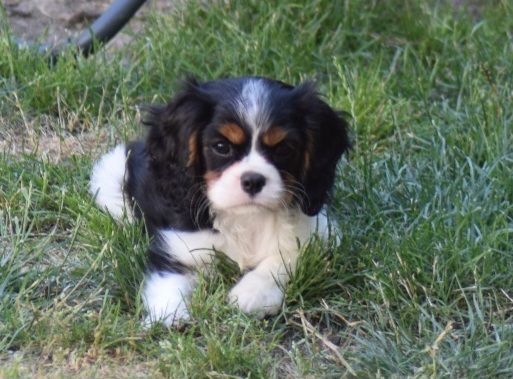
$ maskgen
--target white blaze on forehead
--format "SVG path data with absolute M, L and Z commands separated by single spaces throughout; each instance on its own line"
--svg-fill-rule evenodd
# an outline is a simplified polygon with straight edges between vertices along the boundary
M 237 103 L 237 112 L 241 118 L 250 127 L 255 131 L 261 128 L 267 124 L 269 119 L 269 108 L 268 89 L 264 81 L 260 79 L 252 79 L 244 84 L 240 98 Z

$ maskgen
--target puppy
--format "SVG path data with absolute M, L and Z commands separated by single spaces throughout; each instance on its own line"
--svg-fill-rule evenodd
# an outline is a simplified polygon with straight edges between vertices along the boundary
M 260 318 L 278 313 L 284 298 L 284 288 L 295 265 L 302 246 L 306 244 L 313 233 L 328 237 L 328 224 L 323 208 L 334 181 L 337 163 L 344 152 L 350 148 L 346 121 L 320 98 L 312 84 L 306 83 L 295 87 L 282 82 L 259 77 L 245 77 L 200 83 L 191 79 L 167 106 L 149 108 L 145 123 L 149 129 L 145 140 L 118 146 L 94 164 L 89 188 L 99 206 L 115 217 L 143 218 L 152 237 L 149 253 L 149 263 L 144 285 L 143 300 L 147 313 L 146 324 L 161 321 L 167 326 L 179 325 L 190 317 L 187 304 L 196 284 L 198 272 L 205 271 L 212 264 L 215 251 L 221 251 L 238 264 L 244 275 L 229 293 L 228 300 L 245 312 Z

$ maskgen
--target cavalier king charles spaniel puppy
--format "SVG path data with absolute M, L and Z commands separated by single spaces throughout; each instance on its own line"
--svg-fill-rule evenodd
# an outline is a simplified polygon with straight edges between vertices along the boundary
M 244 77 L 199 83 L 191 78 L 168 105 L 148 108 L 145 123 L 149 129 L 144 140 L 118 146 L 98 160 L 93 168 L 89 189 L 99 206 L 115 217 L 142 218 L 152 238 L 148 253 L 148 267 L 142 296 L 147 313 L 146 324 L 161 322 L 168 326 L 180 325 L 189 318 L 188 301 L 196 285 L 199 272 L 206 272 L 213 262 L 215 252 L 222 252 L 238 264 L 243 274 L 238 283 L 229 291 L 228 301 L 247 313 L 259 318 L 278 313 L 284 298 L 284 287 L 295 267 L 300 251 L 314 233 L 323 238 L 328 238 L 328 224 L 324 206 L 334 182 L 337 164 L 341 156 L 350 146 L 346 121 L 320 97 L 311 82 L 295 86 L 260 77 Z

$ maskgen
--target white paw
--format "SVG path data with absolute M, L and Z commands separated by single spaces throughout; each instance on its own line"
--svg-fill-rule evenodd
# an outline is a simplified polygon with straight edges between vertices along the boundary
M 151 273 L 146 279 L 143 296 L 143 300 L 147 315 L 143 323 L 146 328 L 150 327 L 155 323 L 161 322 L 168 327 L 176 327 L 180 326 L 186 321 L 190 319 L 190 315 L 187 306 L 187 302 L 193 290 L 195 281 L 192 276 L 174 273 Z
M 272 315 L 278 313 L 281 307 L 284 297 L 283 291 L 278 285 L 272 277 L 252 271 L 244 276 L 237 285 L 235 285 L 229 293 L 228 299 L 231 304 L 234 304 L 245 313 L 254 315 L 258 318 L 262 318 L 268 315 Z
M 143 327 L 147 329 L 152 327 L 154 325 L 160 323 L 167 327 L 174 327 L 178 328 L 186 323 L 186 321 L 190 319 L 190 315 L 184 302 L 177 304 L 170 304 L 172 303 L 165 304 L 165 306 L 161 308 L 156 307 L 148 310 L 148 315 L 144 319 L 143 323 Z M 175 308 L 173 311 L 169 310 Z

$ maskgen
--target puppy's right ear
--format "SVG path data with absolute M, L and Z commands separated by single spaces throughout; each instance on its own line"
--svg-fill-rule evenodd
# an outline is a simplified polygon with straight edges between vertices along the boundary
M 201 134 L 212 118 L 214 107 L 214 103 L 201 88 L 200 84 L 194 79 L 188 79 L 184 84 L 182 89 L 167 106 L 152 106 L 145 109 L 147 116 L 142 122 L 150 128 L 146 140 L 146 149 L 150 157 L 151 165 L 158 169 L 176 165 L 196 171 L 200 169 L 202 165 L 200 140 Z
M 309 216 L 313 216 L 319 213 L 327 200 L 335 179 L 337 164 L 342 154 L 350 149 L 351 143 L 348 134 L 348 124 L 342 113 L 334 110 L 319 96 L 314 85 L 308 82 L 295 88 L 293 93 L 296 99 L 299 108 L 303 112 L 307 128 L 308 148 L 308 163 L 305 167 L 303 182 L 304 193 L 305 197 L 302 203 L 302 211 Z

